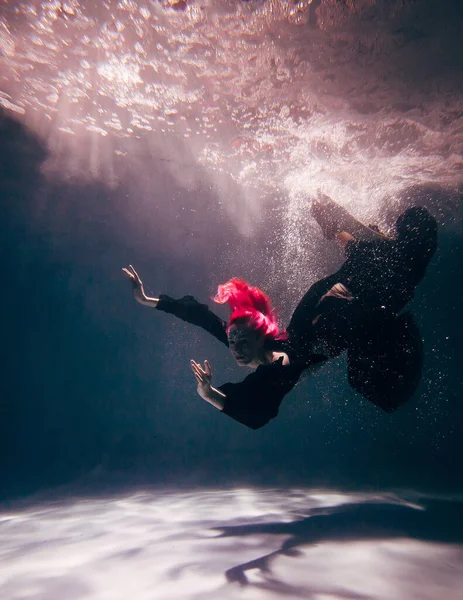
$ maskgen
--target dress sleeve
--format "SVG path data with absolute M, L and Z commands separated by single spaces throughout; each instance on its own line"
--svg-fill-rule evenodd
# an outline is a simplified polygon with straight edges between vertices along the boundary
M 278 415 L 280 405 L 284 397 L 296 384 L 306 365 L 283 365 L 281 359 L 270 365 L 262 365 L 253 373 L 249 375 L 242 381 L 238 383 L 226 383 L 218 388 L 226 395 L 225 405 L 222 412 L 233 419 L 254 430 L 261 428 Z
M 228 341 L 226 333 L 226 322 L 220 318 L 208 308 L 206 304 L 199 303 L 193 296 L 185 296 L 179 299 L 174 299 L 165 294 L 161 294 L 156 308 L 174 315 L 184 321 L 200 327 L 212 335 L 228 347 Z

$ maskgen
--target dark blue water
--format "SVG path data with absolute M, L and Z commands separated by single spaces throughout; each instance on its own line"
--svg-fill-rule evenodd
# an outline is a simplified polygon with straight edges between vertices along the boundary
M 265 269 L 265 257 L 257 254 L 254 242 L 238 237 L 229 221 L 221 214 L 208 212 L 208 222 L 215 220 L 214 229 L 187 220 L 179 234 L 175 214 L 170 215 L 178 238 L 169 246 L 154 213 L 145 211 L 142 198 L 127 196 L 123 186 L 116 190 L 70 182 L 62 184 L 44 179 L 39 171 L 47 152 L 35 137 L 6 116 L 2 120 L 3 159 L 1 232 L 4 330 L 4 384 L 1 421 L 2 495 L 23 493 L 70 481 L 98 467 L 108 474 L 116 471 L 129 480 L 207 483 L 228 482 L 278 483 L 283 482 L 357 486 L 399 486 L 459 490 L 462 484 L 460 461 L 462 425 L 461 382 L 462 335 L 460 266 L 463 258 L 462 233 L 451 219 L 441 219 L 439 249 L 412 305 L 426 344 L 426 366 L 419 392 L 406 406 L 393 415 L 384 415 L 348 388 L 343 358 L 328 365 L 317 377 L 303 381 L 284 403 L 279 418 L 258 432 L 249 431 L 215 411 L 197 396 L 187 361 L 209 357 L 216 369 L 216 381 L 240 377 L 242 372 L 232 365 L 225 349 L 201 331 L 135 303 L 120 268 L 132 261 L 145 280 L 149 293 L 192 294 L 207 302 L 218 283 L 235 274 L 247 275 L 254 268 L 252 251 Z M 162 164 L 153 164 L 153 178 L 177 194 L 184 194 L 162 169 Z M 258 242 L 281 227 L 273 211 L 268 211 Z M 194 227 L 195 239 L 183 254 L 178 247 Z M 277 307 L 285 292 L 276 290 L 273 301 Z M 442 195 L 435 193 L 437 217 Z M 202 202 L 209 191 L 197 190 Z

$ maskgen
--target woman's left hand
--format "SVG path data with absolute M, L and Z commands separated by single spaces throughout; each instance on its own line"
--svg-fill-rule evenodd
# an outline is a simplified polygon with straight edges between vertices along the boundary
M 192 370 L 197 382 L 197 389 L 198 393 L 202 396 L 206 395 L 206 396 L 210 393 L 212 385 L 212 370 L 210 365 L 206 359 L 204 363 L 204 368 L 198 363 L 191 359 L 190 363 Z

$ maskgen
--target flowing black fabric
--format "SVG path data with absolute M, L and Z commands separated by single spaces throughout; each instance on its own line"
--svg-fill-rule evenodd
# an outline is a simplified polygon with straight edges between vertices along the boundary
M 411 398 L 419 384 L 421 377 L 423 362 L 423 343 L 419 330 L 410 313 L 405 313 L 395 318 L 384 318 L 381 322 L 377 321 L 375 329 L 365 328 L 348 350 L 348 378 L 350 386 L 358 392 L 368 400 L 387 412 L 393 412 Z
M 281 359 L 268 365 L 261 365 L 252 373 L 239 383 L 226 383 L 218 388 L 227 396 L 223 412 L 226 415 L 254 430 L 263 426 L 278 415 L 279 408 L 283 399 L 295 386 L 306 366 L 302 364 L 283 365 Z

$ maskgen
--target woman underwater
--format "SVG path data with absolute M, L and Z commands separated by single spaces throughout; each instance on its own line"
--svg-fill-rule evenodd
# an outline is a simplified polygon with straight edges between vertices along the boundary
M 296 307 L 286 331 L 280 329 L 273 313 L 270 299 L 258 288 L 236 278 L 220 286 L 214 301 L 229 305 L 232 312 L 227 323 L 190 295 L 176 301 L 165 294 L 155 298 L 146 297 L 141 279 L 133 267 L 122 269 L 131 280 L 135 299 L 140 303 L 172 314 L 207 331 L 230 348 L 231 354 L 239 365 L 254 368 L 254 372 L 238 383 L 227 383 L 217 388 L 212 386 L 212 371 L 209 362 L 205 361 L 204 367 L 192 360 L 191 366 L 200 396 L 227 415 L 252 429 L 260 428 L 277 415 L 282 399 L 295 385 L 304 371 L 309 373 L 329 359 L 347 350 L 349 384 L 367 399 L 387 412 L 393 412 L 413 395 L 421 376 L 423 353 L 421 337 L 410 313 L 400 313 L 412 298 L 416 287 L 423 277 L 437 244 L 437 223 L 425 208 L 410 208 L 397 218 L 395 238 L 388 238 L 372 227 L 366 227 L 326 196 L 319 194 L 319 200 L 313 200 L 311 211 L 327 239 L 336 239 L 345 250 L 346 260 L 337 272 L 313 284 Z

